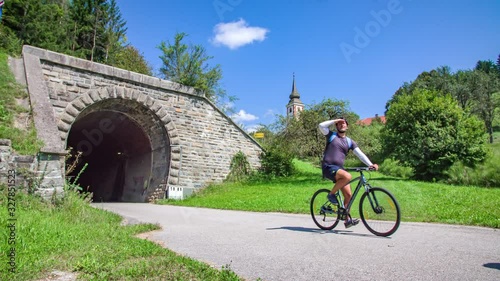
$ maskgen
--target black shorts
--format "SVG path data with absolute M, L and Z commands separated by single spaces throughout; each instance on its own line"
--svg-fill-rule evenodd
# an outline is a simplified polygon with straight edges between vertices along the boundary
M 343 167 L 334 165 L 324 164 L 323 163 L 322 168 L 323 176 L 333 181 L 334 182 L 336 182 L 335 178 L 336 174 L 336 173 L 339 169 L 343 169 Z

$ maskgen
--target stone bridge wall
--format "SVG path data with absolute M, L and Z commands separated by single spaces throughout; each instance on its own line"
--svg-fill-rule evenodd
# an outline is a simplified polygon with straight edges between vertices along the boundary
M 40 137 L 44 140 L 46 145 L 42 151 L 59 154 L 66 149 L 68 135 L 77 119 L 91 111 L 98 111 L 103 108 L 125 114 L 129 117 L 150 136 L 152 150 L 162 150 L 155 159 L 163 159 L 170 163 L 153 163 L 151 179 L 148 194 L 166 189 L 167 185 L 191 188 L 200 188 L 212 182 L 220 182 L 227 176 L 232 156 L 240 150 L 246 155 L 252 167 L 257 168 L 260 164 L 258 156 L 262 150 L 261 146 L 212 103 L 193 89 L 168 81 L 107 66 L 25 45 L 23 49 L 24 67 L 37 129 Z M 36 111 L 47 113 L 47 109 L 39 108 L 45 102 L 44 97 L 49 101 L 54 120 L 38 120 L 43 126 L 56 127 L 45 129 L 36 121 L 44 114 Z M 56 130 L 59 137 L 55 140 L 49 133 L 51 129 Z M 168 172 L 165 179 L 165 171 L 157 171 L 166 168 Z M 33 104 L 37 98 L 41 100 L 38 104 Z M 162 133 L 166 134 L 167 138 L 161 139 Z M 92 139 L 81 141 L 89 144 Z M 112 130 L 104 133 L 113 134 Z

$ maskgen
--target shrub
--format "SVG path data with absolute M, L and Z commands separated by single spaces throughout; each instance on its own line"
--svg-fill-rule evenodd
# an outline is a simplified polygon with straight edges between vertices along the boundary
M 405 178 L 407 179 L 413 177 L 414 172 L 412 168 L 411 167 L 407 167 L 403 165 L 397 160 L 390 158 L 386 158 L 383 162 L 379 167 L 379 171 L 383 174 L 392 176 L 397 177 Z
M 282 177 L 290 176 L 294 173 L 293 156 L 281 151 L 277 149 L 272 149 L 265 152 L 262 152 L 260 156 L 261 163 L 261 167 L 259 171 L 265 175 L 276 177 Z
M 13 31 L 1 24 L 0 25 L 0 51 L 2 51 L 12 55 L 16 56 L 20 54 L 22 49 L 22 42 L 21 40 L 17 38 Z
M 447 178 L 446 182 L 450 184 L 459 185 L 471 185 L 483 187 L 500 187 L 500 173 L 498 173 L 498 168 L 500 165 L 500 152 L 498 148 L 497 149 L 493 148 L 493 153 L 489 156 L 485 162 L 475 166 L 476 167 L 470 167 L 459 161 L 453 164 L 446 172 Z
M 415 178 L 424 180 L 443 179 L 445 175 L 445 171 L 457 161 L 461 161 L 471 166 L 484 160 L 486 156 L 484 126 L 478 118 L 465 113 L 455 100 L 450 95 L 442 96 L 436 91 L 417 89 L 411 94 L 400 96 L 396 101 L 392 103 L 386 115 L 387 122 L 382 131 L 383 147 L 389 150 L 386 155 L 391 155 L 406 165 L 414 168 Z
M 250 165 L 246 156 L 242 151 L 238 151 L 232 158 L 230 165 L 230 172 L 227 177 L 226 180 L 235 182 L 240 181 L 246 178 L 250 175 L 251 171 Z

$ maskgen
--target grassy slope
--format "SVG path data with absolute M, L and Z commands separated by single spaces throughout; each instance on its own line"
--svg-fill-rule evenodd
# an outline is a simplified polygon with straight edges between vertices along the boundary
M 38 152 L 43 143 L 37 140 L 36 133 L 32 124 L 30 126 L 28 131 L 21 130 L 13 127 L 14 115 L 27 112 L 27 110 L 17 105 L 15 99 L 18 98 L 26 98 L 27 96 L 26 92 L 16 83 L 15 79 L 8 66 L 7 61 L 7 55 L 0 52 L 0 138 L 10 139 L 12 142 L 12 146 L 19 154 L 32 155 Z

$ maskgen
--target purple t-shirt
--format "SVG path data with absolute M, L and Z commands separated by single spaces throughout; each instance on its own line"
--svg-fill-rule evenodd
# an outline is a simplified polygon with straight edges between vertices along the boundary
M 338 167 L 343 167 L 345 159 L 349 151 L 348 143 L 346 137 L 341 137 L 337 135 L 330 144 L 329 143 L 326 149 L 323 160 L 324 164 L 333 165 L 340 166 Z M 326 136 L 327 143 L 332 134 L 336 134 L 336 132 L 330 131 Z M 351 139 L 352 143 L 352 148 L 353 150 L 358 147 L 357 143 Z

